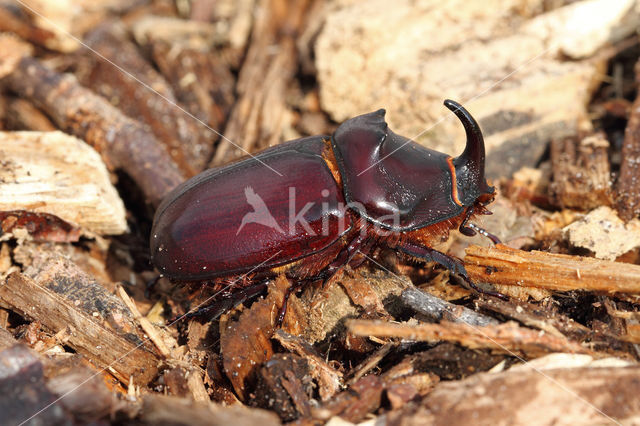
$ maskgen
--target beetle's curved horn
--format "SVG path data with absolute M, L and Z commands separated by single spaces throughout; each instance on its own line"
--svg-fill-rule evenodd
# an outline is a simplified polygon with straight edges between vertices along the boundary
M 452 100 L 446 99 L 443 104 L 454 113 L 462 123 L 465 129 L 467 141 L 465 149 L 462 154 L 453 160 L 464 203 L 469 204 L 473 202 L 477 196 L 483 193 L 489 193 L 493 192 L 493 188 L 488 186 L 484 178 L 485 162 L 485 148 L 483 135 L 477 122 L 463 106 Z

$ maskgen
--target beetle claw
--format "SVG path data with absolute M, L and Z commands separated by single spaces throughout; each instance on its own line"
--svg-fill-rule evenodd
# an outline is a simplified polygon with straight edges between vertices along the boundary
M 509 300 L 508 296 L 498 292 L 489 290 L 485 290 L 479 287 L 475 284 L 467 277 L 463 277 L 465 281 L 472 289 L 481 294 L 482 294 L 495 297 L 500 299 L 504 301 L 508 301 Z
M 498 244 L 502 244 L 501 240 L 496 236 L 495 235 L 490 233 L 484 229 L 479 227 L 472 223 L 468 223 L 468 227 L 473 229 L 475 231 L 488 238 L 496 245 Z M 475 232 L 474 233 L 475 236 Z

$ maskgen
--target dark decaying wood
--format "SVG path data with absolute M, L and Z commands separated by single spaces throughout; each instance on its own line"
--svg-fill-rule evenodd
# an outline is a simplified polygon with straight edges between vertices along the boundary
M 3 424 L 20 424 L 31 419 L 37 414 L 37 424 L 71 424 L 73 418 L 62 408 L 61 404 L 55 404 L 56 397 L 45 385 L 42 362 L 38 355 L 25 345 L 15 345 L 0 352 L 0 396 L 0 411 Z
M 309 373 L 318 384 L 318 390 L 321 400 L 325 401 L 331 397 L 341 388 L 343 380 L 343 374 L 328 364 L 307 341 L 298 336 L 291 335 L 280 329 L 274 333 L 274 338 L 285 348 L 290 351 L 302 356 L 309 365 L 310 373 Z
M 257 374 L 257 383 L 255 389 L 255 396 L 251 402 L 255 405 L 271 409 L 278 413 L 279 417 L 285 421 L 291 421 L 301 417 L 309 417 L 311 412 L 310 396 L 313 389 L 310 374 L 310 368 L 306 360 L 299 356 L 291 354 L 275 354 L 270 360 L 261 367 Z
M 106 368 L 125 384 L 132 377 L 135 383 L 146 384 L 156 376 L 160 357 L 154 354 L 141 339 L 135 336 L 135 331 L 114 308 L 118 306 L 118 301 L 106 292 L 102 286 L 87 278 L 81 279 L 82 274 L 77 274 L 79 278 L 75 280 L 67 275 L 64 267 L 60 273 L 40 276 L 40 284 L 26 276 L 16 273 L 10 275 L 5 284 L 0 289 L 0 300 L 22 314 L 30 318 L 36 318 L 51 332 L 56 333 L 66 328 L 70 329 L 69 345 L 88 358 L 99 367 Z M 114 326 L 121 328 L 119 332 L 113 329 Z M 123 314 L 126 308 L 120 310 Z M 84 293 L 91 292 L 91 296 Z
M 503 301 L 496 298 L 481 298 L 474 301 L 475 305 L 482 309 L 499 313 L 504 316 L 519 322 L 529 327 L 536 328 L 552 335 L 560 337 L 567 336 L 574 339 L 582 341 L 590 335 L 590 329 L 566 316 L 553 311 L 547 307 L 542 307 L 532 304 L 520 301 Z
M 617 209 L 624 220 L 628 220 L 640 216 L 640 94 L 631 106 L 629 118 L 625 132 L 624 140 L 622 150 L 622 161 L 620 171 L 620 175 L 616 186 L 617 196 Z M 640 61 L 635 66 L 636 78 L 636 83 L 640 85 Z
M 184 176 L 158 140 L 138 122 L 127 117 L 101 97 L 80 85 L 75 78 L 69 75 L 62 75 L 46 67 L 37 59 L 24 57 L 6 80 L 12 91 L 32 102 L 48 114 L 59 127 L 91 144 L 103 157 L 108 166 L 124 170 L 139 186 L 150 203 L 157 204 L 173 188 L 184 180 Z
M 376 375 L 369 375 L 360 379 L 346 390 L 340 393 L 330 401 L 324 404 L 321 407 L 312 409 L 312 414 L 315 419 L 326 421 L 336 416 L 353 423 L 356 423 L 364 420 L 367 414 L 379 408 L 380 406 L 385 385 L 383 381 Z

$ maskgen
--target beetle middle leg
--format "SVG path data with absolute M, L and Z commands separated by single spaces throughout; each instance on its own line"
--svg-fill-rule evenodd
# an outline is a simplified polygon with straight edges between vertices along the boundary
M 466 283 L 473 289 L 479 293 L 497 297 L 506 301 L 506 296 L 498 292 L 490 291 L 479 288 L 468 276 L 466 269 L 460 260 L 447 255 L 434 249 L 410 243 L 402 243 L 396 247 L 410 256 L 428 261 L 433 261 L 440 264 L 453 273 L 458 275 L 463 278 Z
M 224 313 L 233 309 L 246 301 L 254 298 L 265 292 L 271 279 L 265 279 L 245 287 L 239 288 L 227 294 L 223 294 L 221 298 L 198 308 L 170 321 L 172 323 L 181 320 L 186 320 L 191 318 L 207 316 L 210 321 L 218 318 Z
M 346 265 L 348 264 L 353 268 L 359 266 L 364 260 L 352 263 L 356 254 L 364 248 L 368 248 L 373 244 L 373 240 L 362 233 L 361 233 L 351 241 L 348 246 L 341 250 L 338 255 L 329 265 L 325 267 L 315 279 L 322 279 L 324 285 L 337 273 Z
M 315 276 L 308 278 L 297 280 L 292 277 L 286 277 L 290 281 L 296 281 L 287 290 L 284 295 L 283 302 L 278 315 L 276 325 L 280 326 L 284 320 L 287 308 L 288 300 L 290 296 L 301 288 L 306 284 L 322 280 L 324 285 L 346 265 L 348 264 L 354 267 L 358 266 L 363 261 L 359 260 L 357 264 L 352 264 L 355 255 L 363 248 L 368 248 L 373 244 L 373 240 L 364 233 L 359 233 L 348 245 L 340 251 L 334 260 L 325 267 Z

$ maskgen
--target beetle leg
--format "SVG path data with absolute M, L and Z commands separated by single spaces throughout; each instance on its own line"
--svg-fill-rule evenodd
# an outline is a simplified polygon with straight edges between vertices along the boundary
M 162 278 L 162 274 L 159 274 L 149 280 L 145 283 L 145 288 L 144 297 L 148 299 L 150 298 L 150 294 L 152 290 L 154 290 L 156 285 L 161 278 Z
M 248 300 L 253 298 L 259 295 L 265 291 L 270 280 L 264 280 L 257 283 L 238 289 L 229 295 L 220 300 L 216 300 L 206 305 L 198 307 L 196 310 L 188 312 L 180 317 L 170 320 L 170 324 L 180 320 L 184 320 L 196 317 L 208 316 L 208 320 L 212 321 L 216 319 L 226 312 L 234 308 Z
M 428 261 L 433 261 L 440 264 L 453 273 L 458 275 L 473 289 L 479 293 L 497 297 L 503 300 L 507 300 L 506 296 L 498 292 L 485 290 L 480 288 L 471 281 L 464 266 L 460 260 L 447 255 L 434 249 L 410 243 L 404 243 L 396 247 L 401 250 L 401 251 L 414 257 Z
M 279 328 L 282 324 L 284 320 L 286 313 L 289 299 L 291 295 L 299 289 L 305 284 L 312 280 L 299 280 L 287 288 L 283 296 L 283 302 L 281 307 L 280 307 L 275 326 Z M 292 280 L 288 278 L 290 282 Z
M 463 220 L 459 227 L 459 230 L 463 235 L 471 237 L 475 235 L 476 235 L 476 231 L 467 225 L 468 222 L 470 218 L 474 212 L 474 206 L 471 206 L 466 212 Z
M 470 228 L 482 235 L 488 238 L 495 244 L 502 244 L 501 240 L 495 235 L 490 233 L 484 229 L 479 227 L 473 223 L 469 223 L 468 226 Z
M 471 206 L 467 211 L 463 220 L 459 227 L 459 230 L 463 235 L 471 237 L 479 233 L 484 236 L 488 238 L 495 244 L 501 244 L 501 240 L 496 236 L 468 221 L 474 212 L 474 206 Z M 486 214 L 487 210 L 482 213 Z M 491 214 L 491 212 L 488 213 Z
M 284 294 L 283 303 L 279 311 L 276 324 L 279 327 L 282 323 L 286 313 L 288 300 L 290 296 L 307 283 L 313 282 L 319 280 L 323 280 L 323 286 L 338 272 L 347 264 L 350 264 L 353 268 L 362 263 L 365 259 L 364 257 L 355 264 L 350 263 L 358 252 L 363 247 L 369 247 L 374 242 L 365 235 L 360 234 L 352 240 L 348 246 L 341 250 L 337 257 L 316 276 L 311 278 L 300 280 L 290 286 Z M 294 278 L 287 277 L 290 281 Z
M 331 279 L 335 274 L 352 261 L 354 257 L 363 246 L 367 247 L 373 242 L 364 235 L 360 234 L 352 240 L 347 247 L 341 250 L 337 257 L 327 266 L 320 273 L 315 279 L 323 279 L 323 285 Z M 358 266 L 355 263 L 352 267 Z M 364 261 L 363 259 L 358 265 Z

